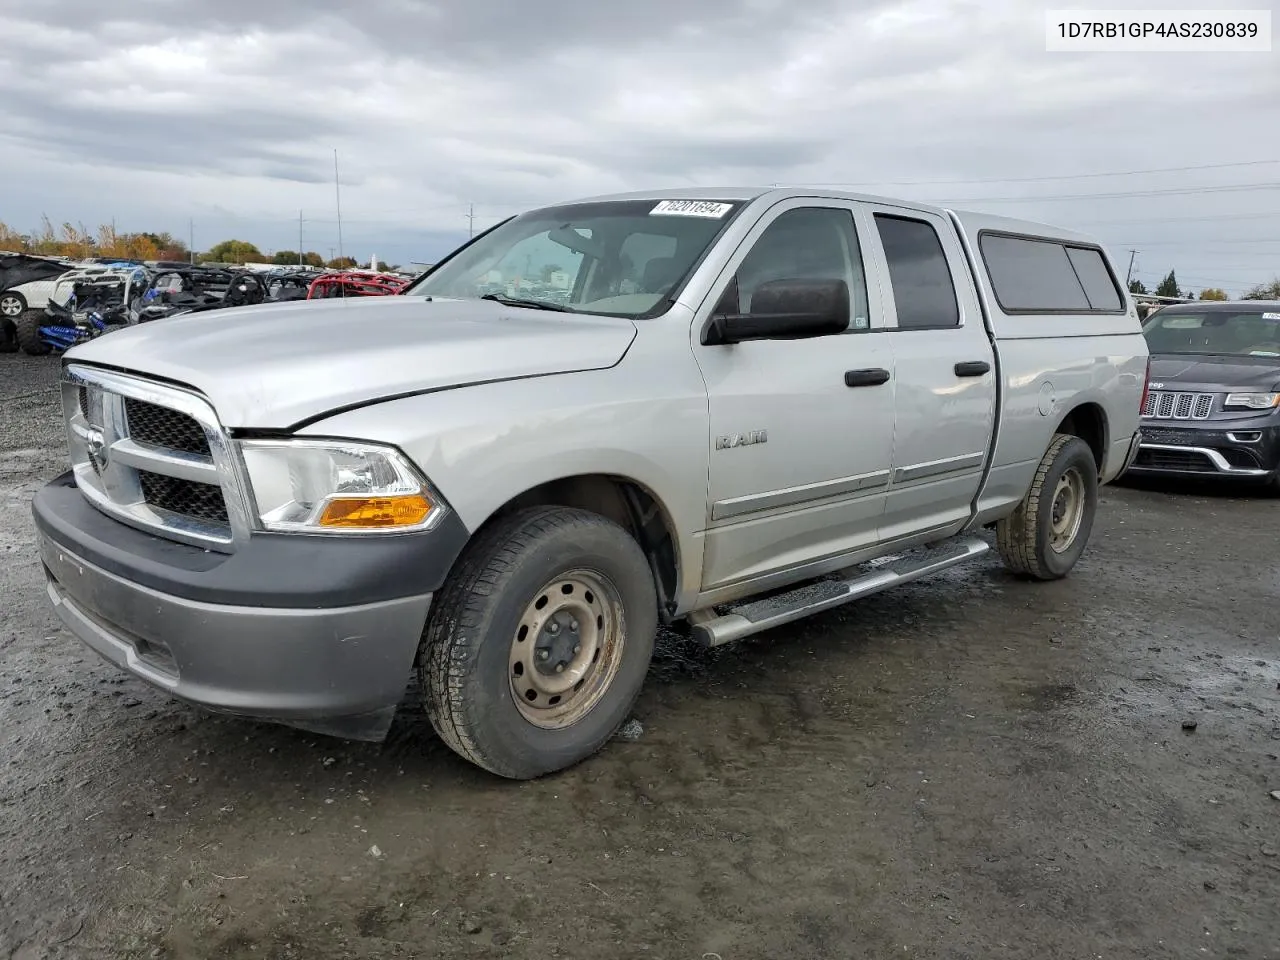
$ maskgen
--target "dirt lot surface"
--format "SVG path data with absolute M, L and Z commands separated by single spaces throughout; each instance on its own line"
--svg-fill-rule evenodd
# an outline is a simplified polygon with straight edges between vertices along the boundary
M 949 960 L 1280 957 L 1280 752 L 1280 569 L 1276 534 L 1280 503 L 1202 490 L 1108 489 L 1092 544 L 1072 579 L 1045 586 L 1011 580 L 992 558 L 710 655 L 666 641 L 635 714 L 644 731 L 565 774 L 525 785 L 495 780 L 450 755 L 418 713 L 402 717 L 386 745 L 355 744 L 199 713 L 117 673 L 60 630 L 44 594 L 27 506 L 34 488 L 63 469 L 52 360 L 0 355 L 0 958 L 119 957 L 266 958 L 394 957 L 945 958 Z

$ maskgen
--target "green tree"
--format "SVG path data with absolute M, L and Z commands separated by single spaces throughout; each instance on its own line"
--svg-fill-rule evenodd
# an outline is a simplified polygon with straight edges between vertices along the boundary
M 303 259 L 305 265 L 318 268 L 324 268 L 325 262 L 319 253 L 311 251 L 304 254 Z
M 220 242 L 203 255 L 201 259 L 214 262 L 242 264 L 251 261 L 261 261 L 265 258 L 254 243 L 233 239 Z
M 1203 301 L 1225 301 L 1229 300 L 1228 294 L 1220 288 L 1208 288 L 1201 291 L 1199 299 Z
M 159 253 L 154 259 L 176 261 L 187 261 L 190 257 L 190 251 L 185 243 L 167 232 L 154 233 L 146 232 L 134 236 L 144 238 L 152 244 Z
M 1164 278 L 1156 288 L 1154 295 L 1175 298 L 1180 296 L 1180 289 L 1175 275 L 1175 271 L 1171 270 L 1169 274 Z
M 349 269 L 357 267 L 358 263 L 354 258 L 348 257 L 340 257 L 332 259 L 328 262 L 327 267 L 331 269 Z
M 288 250 L 282 250 L 276 252 L 271 259 L 271 263 L 279 265 L 295 265 L 299 263 L 299 252 Z
M 1268 283 L 1256 286 L 1245 293 L 1242 298 L 1246 300 L 1280 300 L 1280 277 Z
M 1148 291 L 1144 284 L 1139 279 L 1132 279 L 1129 284 L 1129 292 L 1132 294 L 1146 295 Z

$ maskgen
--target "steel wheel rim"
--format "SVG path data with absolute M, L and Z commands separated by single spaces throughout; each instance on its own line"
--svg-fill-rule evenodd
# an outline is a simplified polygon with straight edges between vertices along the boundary
M 1085 486 L 1083 477 L 1078 469 L 1071 467 L 1057 480 L 1051 500 L 1051 525 L 1050 546 L 1056 553 L 1062 553 L 1069 549 L 1074 542 L 1080 529 L 1084 514 Z
M 10 296 L 6 297 L 0 297 L 0 315 L 12 318 L 20 315 L 22 311 L 20 302 L 15 297 Z
M 510 644 L 508 675 L 512 699 L 525 720 L 543 729 L 562 729 L 579 721 L 597 705 L 609 689 L 621 663 L 625 636 L 621 599 L 615 586 L 603 574 L 578 568 L 548 581 L 526 605 Z

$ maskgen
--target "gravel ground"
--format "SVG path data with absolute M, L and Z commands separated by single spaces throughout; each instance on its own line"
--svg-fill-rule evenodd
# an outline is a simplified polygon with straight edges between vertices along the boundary
M 199 713 L 117 673 L 60 630 L 44 596 L 27 507 L 34 486 L 60 471 L 64 453 L 53 386 L 57 362 L 0 355 L 0 958 L 124 957 L 259 958 L 399 957 L 942 958 L 949 960 L 1280 957 L 1280 690 L 1280 569 L 1276 557 L 1276 502 L 1209 490 L 1107 489 L 1092 543 L 1072 579 L 1044 586 L 1011 580 L 990 558 L 709 655 L 666 640 L 635 714 L 642 729 L 571 772 L 529 784 L 496 781 L 448 754 L 417 712 L 402 717 L 385 745 L 355 744 Z

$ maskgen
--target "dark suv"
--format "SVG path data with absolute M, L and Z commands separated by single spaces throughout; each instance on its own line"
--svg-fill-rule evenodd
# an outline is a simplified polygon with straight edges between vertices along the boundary
M 1280 494 L 1280 302 L 1242 301 L 1179 304 L 1162 308 L 1145 319 L 1143 329 L 1151 356 L 1151 374 L 1141 422 L 1141 446 L 1129 472 L 1135 475 L 1203 475 L 1261 482 Z

